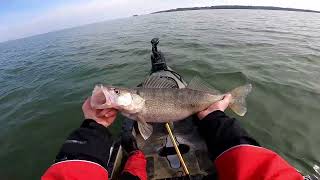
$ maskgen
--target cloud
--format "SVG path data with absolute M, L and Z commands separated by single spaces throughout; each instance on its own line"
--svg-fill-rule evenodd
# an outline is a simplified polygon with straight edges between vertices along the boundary
M 131 16 L 134 14 L 144 14 L 156 11 L 182 7 L 206 6 L 227 4 L 225 5 L 259 5 L 272 6 L 287 7 L 320 10 L 320 0 L 263 0 L 183 0 L 95 0 L 87 1 L 78 0 L 76 1 L 67 1 L 64 3 L 51 8 L 46 8 L 41 11 L 34 12 L 34 10 L 19 12 L 13 12 L 0 16 L 0 41 L 10 40 L 53 31 L 77 26 L 112 19 Z
M 95 0 L 77 3 L 64 4 L 44 12 L 28 13 L 20 13 L 5 15 L 8 17 L 2 19 L 0 29 L 0 41 L 15 39 L 48 32 L 63 29 L 105 20 L 131 16 L 134 14 L 144 14 L 156 11 L 169 9 L 173 8 L 184 7 L 201 6 L 212 5 L 212 1 L 208 0 L 152 0 L 154 1 L 146 0 Z M 12 18 L 12 21 L 8 20 Z

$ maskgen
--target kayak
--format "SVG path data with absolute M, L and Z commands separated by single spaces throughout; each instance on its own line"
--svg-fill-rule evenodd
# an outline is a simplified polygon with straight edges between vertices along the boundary
M 136 138 L 139 149 L 145 154 L 147 161 L 147 171 L 148 179 L 158 180 L 163 179 L 185 179 L 186 175 L 174 147 L 164 123 L 153 123 L 153 134 L 146 140 L 143 139 L 136 127 L 136 122 L 127 118 L 123 121 L 121 133 L 132 133 Z M 192 179 L 201 179 L 205 176 L 210 176 L 210 179 L 215 179 L 216 175 L 213 163 L 210 159 L 206 145 L 203 139 L 201 138 L 195 125 L 193 117 L 188 117 L 187 119 L 175 122 L 170 124 L 175 139 L 178 147 L 187 167 Z M 166 65 L 165 59 L 162 53 L 157 48 L 160 39 L 155 38 L 151 40 L 152 48 L 151 63 L 152 67 L 149 76 L 158 76 L 165 78 L 168 83 L 172 83 L 174 88 L 184 88 L 188 85 L 179 74 Z M 110 179 L 118 179 L 126 161 L 127 155 L 122 148 L 120 144 L 120 140 L 114 142 L 113 146 L 110 150 L 110 157 L 107 164 Z M 142 83 L 137 86 L 142 86 Z

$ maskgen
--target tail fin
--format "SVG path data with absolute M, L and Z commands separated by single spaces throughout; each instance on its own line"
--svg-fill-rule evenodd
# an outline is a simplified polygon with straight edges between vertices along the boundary
M 230 104 L 229 106 L 234 112 L 240 116 L 244 116 L 246 114 L 247 110 L 246 103 L 245 99 L 247 95 L 251 92 L 252 88 L 252 85 L 250 84 L 246 84 L 246 85 L 238 87 L 232 90 L 230 93 L 232 95 L 232 99 Z

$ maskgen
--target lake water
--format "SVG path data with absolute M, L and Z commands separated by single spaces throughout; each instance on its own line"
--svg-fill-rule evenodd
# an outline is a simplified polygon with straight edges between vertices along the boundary
M 180 73 L 186 80 L 190 80 L 195 74 L 220 90 L 227 90 L 248 82 L 253 83 L 253 90 L 248 99 L 248 114 L 241 119 L 229 111 L 229 115 L 237 117 L 248 131 L 262 145 L 275 151 L 303 173 L 315 174 L 320 163 L 320 14 L 299 12 L 251 10 L 204 10 L 200 11 L 177 12 L 139 16 L 99 23 L 8 42 L 0 43 L 0 169 L 1 179 L 37 179 L 53 161 L 57 152 L 66 137 L 71 131 L 79 126 L 83 119 L 81 108 L 83 100 L 90 95 L 95 84 L 102 83 L 131 87 L 139 84 L 150 71 L 150 40 L 154 37 L 160 37 L 159 47 L 165 55 L 168 65 Z M 121 118 L 111 127 L 115 135 L 119 130 Z

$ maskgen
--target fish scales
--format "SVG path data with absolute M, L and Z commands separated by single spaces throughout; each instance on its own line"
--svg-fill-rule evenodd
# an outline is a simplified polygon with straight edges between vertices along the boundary
M 223 95 L 212 95 L 208 93 L 189 89 L 185 89 L 153 88 L 138 88 L 137 92 L 145 101 L 145 105 L 141 113 L 138 113 L 139 116 L 144 118 L 145 121 L 150 122 L 164 122 L 178 120 L 183 119 L 189 116 L 194 113 L 198 112 L 205 109 L 211 104 L 216 101 L 222 99 Z

